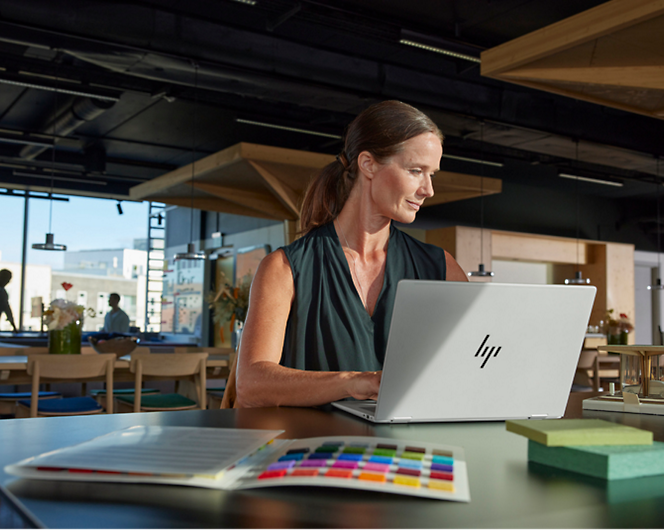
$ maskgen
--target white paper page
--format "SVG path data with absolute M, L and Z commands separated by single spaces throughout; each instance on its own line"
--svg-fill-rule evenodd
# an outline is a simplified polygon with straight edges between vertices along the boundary
M 28 467 L 79 469 L 123 472 L 199 476 L 207 478 L 218 478 L 225 469 L 261 447 L 284 431 L 238 429 L 140 426 L 111 433 L 77 445 L 37 456 L 10 467 Z

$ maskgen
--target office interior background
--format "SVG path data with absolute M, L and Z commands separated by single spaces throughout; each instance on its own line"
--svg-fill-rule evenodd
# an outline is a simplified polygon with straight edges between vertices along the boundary
M 562 82 L 548 91 L 483 75 L 482 52 L 605 3 L 591 0 L 484 0 L 403 2 L 396 0 L 227 0 L 111 2 L 4 0 L 0 8 L 0 210 L 17 213 L 3 216 L 3 241 L 13 234 L 13 248 L 1 248 L 0 265 L 14 271 L 9 300 L 24 329 L 38 330 L 40 320 L 31 316 L 31 299 L 69 296 L 97 310 L 100 316 L 87 322 L 90 332 L 100 327 L 108 292 L 120 292 L 133 325 L 141 330 L 203 343 L 214 341 L 205 299 L 217 272 L 209 262 L 172 261 L 191 244 L 217 261 L 268 245 L 272 250 L 290 241 L 298 225 L 282 181 L 265 174 L 262 188 L 246 189 L 241 173 L 216 183 L 205 181 L 205 168 L 191 167 L 241 143 L 329 155 L 340 153 L 345 126 L 368 105 L 386 99 L 400 99 L 426 112 L 446 134 L 439 181 L 446 186 L 407 230 L 414 236 L 446 245 L 468 272 L 484 263 L 496 282 L 560 283 L 580 270 L 599 288 L 601 303 L 590 319 L 596 326 L 609 309 L 627 313 L 635 324 L 630 342 L 659 343 L 661 291 L 647 289 L 660 278 L 661 186 L 664 125 L 656 110 L 664 107 L 662 87 L 632 87 L 612 105 L 598 97 L 613 87 L 592 86 L 576 98 L 563 93 L 573 84 Z M 128 209 L 141 208 L 143 231 L 122 247 L 109 247 L 107 233 L 98 233 L 98 241 L 84 249 L 76 246 L 77 230 L 57 230 L 71 219 L 85 232 L 86 220 L 72 204 L 81 198 L 102 202 L 108 234 L 120 229 L 120 219 Z M 74 248 L 58 264 L 42 264 L 32 249 L 31 231 L 54 232 L 55 242 Z M 139 198 L 134 190 L 180 170 L 193 176 L 178 187 L 158 186 Z M 70 293 L 61 293 L 62 282 L 75 284 Z M 652 54 L 643 51 L 643 64 L 653 64 Z M 616 56 L 627 47 L 616 39 Z M 530 251 L 518 251 L 519 236 Z M 638 111 L 633 101 L 647 102 Z

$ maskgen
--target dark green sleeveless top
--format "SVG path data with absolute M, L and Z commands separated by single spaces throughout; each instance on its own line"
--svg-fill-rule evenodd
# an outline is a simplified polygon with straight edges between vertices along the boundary
M 387 254 L 383 286 L 372 317 L 366 310 L 354 285 L 348 263 L 333 224 L 329 223 L 316 229 L 282 249 L 290 263 L 294 280 L 295 294 L 286 329 L 281 364 L 291 368 L 322 371 L 374 371 L 382 369 L 398 280 L 405 279 L 446 280 L 445 254 L 443 249 L 419 241 L 391 226 Z

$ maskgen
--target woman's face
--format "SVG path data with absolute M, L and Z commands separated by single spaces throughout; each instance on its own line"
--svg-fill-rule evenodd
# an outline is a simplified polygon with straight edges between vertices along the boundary
M 425 199 L 434 195 L 431 179 L 439 168 L 440 160 L 442 156 L 442 146 L 438 137 L 432 133 L 425 133 L 405 141 L 402 150 L 382 164 L 375 163 L 374 170 L 371 174 L 372 182 L 371 190 L 372 198 L 378 209 L 378 213 L 399 222 L 410 223 L 414 221 L 417 213 Z

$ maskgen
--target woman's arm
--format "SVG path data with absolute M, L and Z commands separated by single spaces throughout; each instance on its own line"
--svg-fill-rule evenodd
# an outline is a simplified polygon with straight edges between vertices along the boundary
M 237 399 L 239 407 L 258 407 L 287 405 L 296 406 L 314 406 L 349 397 L 360 399 L 376 399 L 380 383 L 380 372 L 329 372 L 307 371 L 286 368 L 280 365 L 287 321 L 295 294 L 291 267 L 283 251 L 277 250 L 262 260 L 251 287 L 249 309 L 242 336 L 237 368 Z
M 446 279 L 450 281 L 469 281 L 467 274 L 466 274 L 452 255 L 445 251 L 446 263 Z

